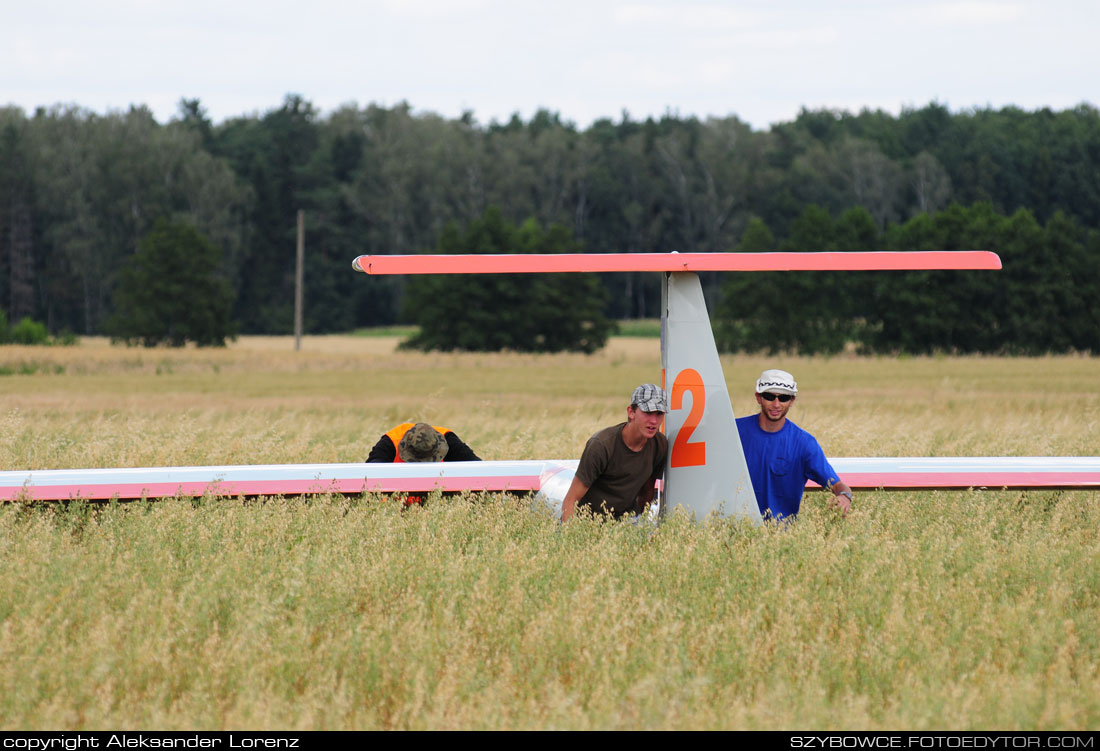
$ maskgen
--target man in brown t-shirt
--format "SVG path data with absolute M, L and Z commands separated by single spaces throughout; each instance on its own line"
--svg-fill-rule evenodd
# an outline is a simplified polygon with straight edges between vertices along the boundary
M 667 439 L 659 427 L 669 407 L 665 391 L 653 384 L 643 384 L 634 390 L 627 412 L 627 421 L 600 431 L 590 438 L 582 454 L 577 471 L 563 502 L 561 521 L 569 520 L 577 506 L 588 507 L 592 512 L 609 514 L 615 518 L 643 511 L 654 495 L 656 481 L 663 472 L 668 449 Z

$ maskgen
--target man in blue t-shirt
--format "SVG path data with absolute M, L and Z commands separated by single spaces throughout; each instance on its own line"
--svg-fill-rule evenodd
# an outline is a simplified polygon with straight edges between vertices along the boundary
M 847 515 L 852 501 L 851 487 L 840 480 L 814 437 L 786 418 L 797 395 L 797 385 L 792 375 L 786 371 L 771 369 L 763 371 L 756 385 L 756 399 L 761 408 L 760 414 L 736 419 L 742 446 L 761 515 L 777 519 L 795 516 L 799 510 L 806 480 L 811 479 L 834 494 L 834 500 L 842 515 Z

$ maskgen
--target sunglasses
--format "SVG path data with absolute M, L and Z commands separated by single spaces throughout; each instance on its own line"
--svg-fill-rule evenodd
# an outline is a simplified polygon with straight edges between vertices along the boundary
M 788 403 L 794 396 L 787 394 L 776 394 L 768 392 L 759 394 L 765 401 L 771 402 L 777 399 L 782 403 Z

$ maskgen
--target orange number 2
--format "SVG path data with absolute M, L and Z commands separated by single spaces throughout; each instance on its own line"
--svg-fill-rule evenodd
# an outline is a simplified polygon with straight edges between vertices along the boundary
M 705 409 L 705 387 L 701 376 L 698 371 L 689 368 L 681 371 L 674 380 L 671 396 L 671 409 L 678 410 L 683 408 L 683 399 L 685 392 L 691 393 L 691 409 L 677 435 L 672 449 L 670 467 L 702 466 L 706 464 L 706 441 L 689 442 L 691 435 L 698 426 Z

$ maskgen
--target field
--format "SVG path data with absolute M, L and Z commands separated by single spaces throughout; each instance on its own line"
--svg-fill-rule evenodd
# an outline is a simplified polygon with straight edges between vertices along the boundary
M 981 729 L 1095 729 L 1100 727 L 1100 492 L 971 492 L 859 493 L 851 516 L 839 520 L 817 494 L 808 497 L 798 524 L 758 528 L 729 521 L 697 526 L 675 517 L 658 528 L 581 520 L 560 527 L 550 515 L 510 496 L 433 498 L 421 509 L 374 497 L 245 501 L 213 498 L 102 506 L 0 506 L 0 729 Z M 398 421 L 421 419 L 452 428 L 485 459 L 576 458 L 589 433 L 622 418 L 633 386 L 660 378 L 656 341 L 622 336 L 597 355 L 431 354 L 396 352 L 394 337 L 307 337 L 297 354 L 290 338 L 244 338 L 224 350 L 141 350 L 89 339 L 72 348 L 0 347 L 0 462 L 4 469 L 362 461 L 378 436 Z M 802 395 L 790 415 L 835 456 L 1095 455 L 1100 449 L 1100 361 L 1087 358 L 736 358 L 723 360 L 737 415 L 755 411 L 750 386 L 763 367 L 784 367 L 797 375 Z

